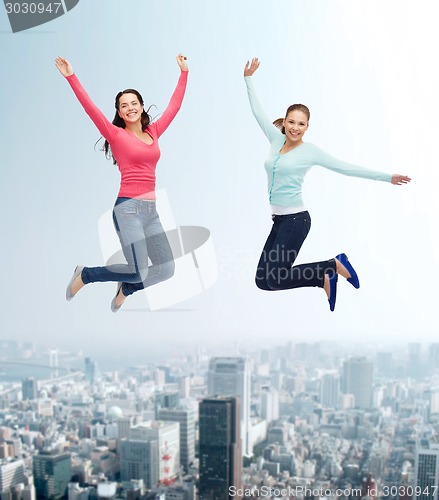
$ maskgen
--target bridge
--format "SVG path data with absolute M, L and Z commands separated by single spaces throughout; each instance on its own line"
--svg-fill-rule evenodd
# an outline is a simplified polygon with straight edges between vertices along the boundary
M 15 365 L 32 367 L 37 368 L 41 368 L 56 371 L 54 370 L 69 372 L 74 372 L 78 370 L 76 369 L 70 368 L 63 366 L 59 366 L 46 364 L 34 363 L 30 363 L 23 361 L 4 360 L 0 360 L 0 368 L 4 365 Z

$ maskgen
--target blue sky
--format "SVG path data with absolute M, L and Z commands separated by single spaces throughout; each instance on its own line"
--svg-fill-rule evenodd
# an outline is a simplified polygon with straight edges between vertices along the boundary
M 439 35 L 434 24 L 438 8 L 433 0 L 417 5 L 408 1 L 295 0 L 185 1 L 142 0 L 93 2 L 82 0 L 71 12 L 47 24 L 12 35 L 4 9 L 0 9 L 0 51 L 3 68 L 0 84 L 3 103 L 1 195 L 4 209 L 1 257 L 4 264 L 0 322 L 2 337 L 41 341 L 64 348 L 84 347 L 87 352 L 130 352 L 134 346 L 146 352 L 161 352 L 181 346 L 207 345 L 217 339 L 248 344 L 287 340 L 364 339 L 384 344 L 399 339 L 432 341 L 437 330 L 435 270 L 439 263 L 436 145 L 439 128 L 438 76 L 435 64 Z M 53 64 L 57 54 L 68 58 L 91 97 L 108 117 L 112 118 L 114 95 L 124 87 L 139 88 L 146 102 L 163 111 L 179 76 L 175 56 L 180 52 L 187 54 L 190 71 L 187 93 L 181 111 L 160 142 L 162 156 L 157 171 L 157 185 L 166 191 L 177 225 L 199 225 L 210 229 L 218 264 L 219 279 L 207 291 L 167 310 L 148 312 L 139 298 L 132 298 L 116 316 L 108 308 L 114 292 L 114 284 L 96 284 L 85 288 L 70 304 L 65 301 L 64 290 L 75 264 L 102 265 L 97 221 L 113 205 L 119 185 L 118 171 L 93 146 L 99 135 Z M 300 255 L 300 262 L 325 259 L 345 250 L 359 271 L 362 287 L 358 291 L 340 282 L 336 313 L 330 314 L 323 290 L 313 289 L 265 293 L 254 287 L 253 272 L 271 223 L 263 164 L 269 146 L 250 112 L 242 75 L 245 61 L 257 55 L 262 63 L 254 78 L 258 93 L 269 116 L 280 117 L 291 102 L 305 102 L 311 109 L 311 123 L 305 139 L 341 159 L 383 171 L 410 175 L 414 180 L 410 186 L 395 187 L 388 184 L 344 177 L 315 167 L 306 178 L 304 197 L 314 223 Z

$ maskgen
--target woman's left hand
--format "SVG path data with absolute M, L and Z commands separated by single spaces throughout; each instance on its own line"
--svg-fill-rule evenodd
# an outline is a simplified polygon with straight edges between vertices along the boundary
M 409 183 L 411 180 L 412 179 L 404 175 L 397 174 L 393 174 L 392 176 L 391 183 L 394 185 L 400 185 Z
M 187 57 L 180 53 L 181 54 L 177 55 L 176 59 L 179 66 L 182 71 L 188 71 L 188 67 L 186 62 L 187 58 Z

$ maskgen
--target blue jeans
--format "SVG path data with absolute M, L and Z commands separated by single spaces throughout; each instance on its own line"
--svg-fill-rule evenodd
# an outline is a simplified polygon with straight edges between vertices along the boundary
M 302 245 L 308 234 L 311 227 L 311 218 L 307 210 L 299 213 L 284 215 L 272 215 L 273 225 L 263 250 L 258 264 L 255 281 L 258 288 L 265 290 L 281 290 L 304 287 L 323 287 L 325 274 L 332 273 L 336 271 L 335 259 L 293 266 Z
M 101 267 L 85 267 L 82 272 L 82 279 L 84 283 L 115 281 L 116 282 L 123 282 L 122 291 L 125 296 L 131 295 L 136 291 L 166 280 L 173 276 L 175 267 L 173 255 L 169 242 L 161 224 L 156 208 L 156 201 L 118 197 L 113 210 L 113 222 L 120 241 L 127 264 L 111 264 Z M 152 263 L 148 266 L 148 258 Z

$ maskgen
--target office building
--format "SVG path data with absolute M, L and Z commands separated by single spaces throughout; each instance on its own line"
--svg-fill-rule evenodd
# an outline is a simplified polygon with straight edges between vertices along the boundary
M 340 393 L 340 377 L 336 374 L 324 374 L 321 380 L 320 389 L 320 402 L 324 407 L 337 409 L 339 405 Z
M 123 438 L 120 443 L 120 458 L 121 482 L 129 482 L 132 480 L 142 480 L 147 488 L 153 488 L 159 483 L 159 451 L 157 440 L 135 439 L 131 439 Z
M 366 409 L 371 408 L 372 404 L 373 365 L 374 364 L 363 357 L 353 357 L 343 362 L 342 390 L 343 394 L 353 394 L 355 401 L 355 407 L 361 409 Z
M 241 487 L 242 459 L 240 424 L 241 423 L 239 398 L 233 397 L 218 396 L 202 400 L 199 406 L 199 470 L 200 474 L 199 485 L 199 492 L 200 500 L 223 500 L 240 497 L 231 495 L 230 489 L 233 485 L 236 489 Z
M 176 409 L 179 405 L 179 392 L 158 392 L 155 396 L 155 415 L 158 419 L 158 415 L 161 409 Z
M 188 471 L 190 465 L 193 461 L 195 457 L 195 413 L 193 409 L 162 409 L 159 413 L 159 420 L 169 422 L 178 422 L 180 431 L 180 463 L 183 467 L 185 471 Z
M 147 421 L 130 428 L 129 440 L 156 441 L 158 446 L 156 460 L 159 465 L 159 480 L 165 482 L 177 476 L 180 469 L 180 435 L 179 424 L 176 422 L 154 421 Z
M 184 399 L 186 399 L 190 398 L 191 382 L 191 378 L 188 376 L 181 376 L 179 380 L 179 396 Z
M 269 386 L 262 386 L 260 395 L 261 399 L 260 404 L 261 411 L 260 412 L 260 416 L 269 423 L 279 418 L 279 394 L 277 390 Z
M 439 470 L 439 443 L 423 439 L 418 444 L 416 449 L 415 464 L 415 486 L 420 487 L 420 495 L 416 495 L 416 500 L 438 500 Z
M 3 492 L 8 490 L 12 487 L 25 482 L 25 469 L 23 460 L 6 461 L 0 460 L 0 497 Z
M 90 358 L 91 357 L 86 357 L 85 360 L 85 377 L 86 381 L 90 384 L 94 384 L 97 380 L 99 373 L 97 362 Z
M 241 425 L 242 451 L 245 456 L 252 456 L 250 412 L 250 372 L 248 362 L 245 358 L 239 357 L 217 357 L 211 359 L 209 364 L 208 379 L 208 397 L 221 396 L 239 397 L 241 410 Z
M 38 396 L 38 386 L 37 381 L 33 378 L 27 378 L 22 381 L 22 394 L 23 400 L 33 400 L 37 398 Z
M 63 498 L 67 491 L 68 483 L 70 482 L 72 474 L 71 457 L 69 453 L 60 453 L 45 451 L 33 457 L 33 467 L 34 481 L 37 497 L 43 499 L 43 498 L 52 499 Z

